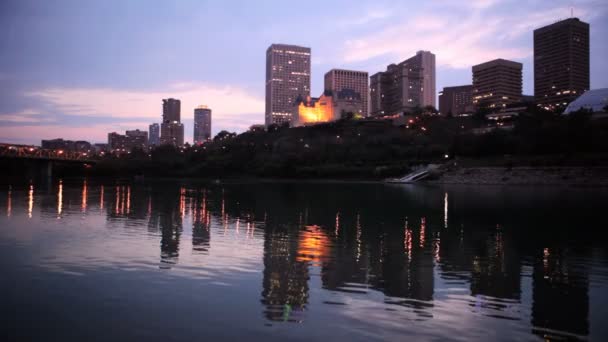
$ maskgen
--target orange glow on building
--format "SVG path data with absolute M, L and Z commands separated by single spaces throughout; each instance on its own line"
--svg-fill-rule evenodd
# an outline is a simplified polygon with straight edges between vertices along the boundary
M 334 120 L 334 111 L 332 97 L 328 96 L 322 95 L 319 99 L 315 101 L 308 97 L 306 101 L 304 101 L 298 105 L 298 124 L 308 124 L 313 123 L 328 122 Z
M 330 241 L 326 234 L 322 231 L 320 226 L 314 225 L 310 225 L 300 234 L 297 258 L 296 260 L 302 262 L 309 262 L 318 263 L 326 259 L 329 255 L 330 250 L 329 245 Z

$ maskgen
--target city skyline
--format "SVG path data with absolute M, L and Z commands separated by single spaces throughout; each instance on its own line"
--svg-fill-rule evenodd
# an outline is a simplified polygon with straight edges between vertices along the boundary
M 337 1 L 330 7 L 343 8 L 342 15 L 322 15 L 310 13 L 293 13 L 271 22 L 277 14 L 273 6 L 240 3 L 239 10 L 233 13 L 220 4 L 181 3 L 150 6 L 116 3 L 84 5 L 77 3 L 4 2 L 0 14 L 9 28 L 0 40 L 5 48 L 0 56 L 0 85 L 2 92 L 0 111 L 0 140 L 18 143 L 39 143 L 41 139 L 61 138 L 104 143 L 108 132 L 147 128 L 151 122 L 158 122 L 161 115 L 158 104 L 160 99 L 172 97 L 183 100 L 186 141 L 192 142 L 192 110 L 202 102 L 214 108 L 214 134 L 223 129 L 241 132 L 253 124 L 264 123 L 264 51 L 273 42 L 311 47 L 311 95 L 322 93 L 324 73 L 334 68 L 358 70 L 372 74 L 382 70 L 386 65 L 409 57 L 419 50 L 432 51 L 437 57 L 437 83 L 435 97 L 443 87 L 469 84 L 471 66 L 497 58 L 503 58 L 523 63 L 523 94 L 533 96 L 533 30 L 571 16 L 570 8 L 574 7 L 574 16 L 591 25 L 591 89 L 606 87 L 608 83 L 602 76 L 608 74 L 608 49 L 600 38 L 608 33 L 608 5 L 598 1 L 549 1 L 523 5 L 512 1 L 477 0 L 469 2 L 435 1 L 416 6 L 408 20 L 398 20 L 398 10 L 409 5 L 390 1 L 359 3 L 348 11 Z M 218 20 L 245 21 L 236 25 L 233 31 L 214 34 L 195 29 L 198 18 L 203 15 Z M 165 15 L 173 19 L 151 30 L 149 25 Z M 319 23 L 307 30 L 300 30 L 301 22 L 313 22 Z M 191 47 L 195 41 L 203 41 L 202 47 Z M 206 57 L 201 59 L 197 49 L 203 49 Z M 327 40 L 326 33 L 331 29 L 334 34 Z M 228 72 L 219 65 L 232 65 Z M 83 29 L 81 21 L 91 23 Z M 130 32 L 123 34 L 126 26 Z

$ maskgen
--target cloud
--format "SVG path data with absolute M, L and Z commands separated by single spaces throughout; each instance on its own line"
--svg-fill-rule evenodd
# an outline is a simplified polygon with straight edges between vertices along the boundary
M 25 109 L 20 111 L 11 113 L 0 113 L 0 123 L 4 122 L 5 123 L 46 123 L 55 121 L 53 118 L 42 116 L 41 112 L 31 109 Z
M 500 9 L 502 2 L 491 0 L 479 0 L 463 3 L 458 0 L 459 8 L 454 2 L 434 3 L 430 7 L 412 15 L 410 19 L 385 26 L 381 29 L 363 36 L 357 39 L 347 40 L 344 46 L 342 58 L 350 63 L 366 61 L 379 57 L 396 62 L 411 56 L 418 50 L 429 50 L 436 54 L 438 66 L 457 68 L 468 68 L 475 64 L 496 58 L 521 59 L 528 57 L 532 54 L 532 46 L 525 46 L 520 40 L 528 35 L 531 37 L 533 29 L 555 21 L 569 11 L 569 7 L 558 7 L 547 10 L 515 9 L 511 15 L 505 16 Z M 579 15 L 586 18 L 593 14 L 590 9 L 582 5 L 577 10 Z M 436 7 L 444 3 L 444 8 Z

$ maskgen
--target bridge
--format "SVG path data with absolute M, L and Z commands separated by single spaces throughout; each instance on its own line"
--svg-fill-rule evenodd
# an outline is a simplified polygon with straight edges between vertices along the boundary
M 93 155 L 89 152 L 82 152 L 57 149 L 44 149 L 38 146 L 0 143 L 0 159 L 19 161 L 17 167 L 36 171 L 38 174 L 41 170 L 47 177 L 52 177 L 53 165 L 56 163 L 79 163 L 85 166 L 97 163 L 97 160 L 93 159 Z

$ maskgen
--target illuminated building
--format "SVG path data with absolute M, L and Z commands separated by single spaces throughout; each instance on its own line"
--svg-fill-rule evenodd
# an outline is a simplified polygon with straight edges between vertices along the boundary
M 589 24 L 581 21 L 577 18 L 570 18 L 547 26 L 534 30 L 534 83 L 535 99 L 537 104 L 551 110 L 563 108 L 570 102 L 590 88 L 590 37 Z
M 194 109 L 194 127 L 193 144 L 201 144 L 207 140 L 211 139 L 211 119 L 212 113 L 211 109 L 206 106 L 202 105 Z
M 568 105 L 563 114 L 569 114 L 577 111 L 581 109 L 586 109 L 592 111 L 593 113 L 602 112 L 606 112 L 606 108 L 608 105 L 608 88 L 603 88 L 591 90 L 586 92 Z
M 522 98 L 522 64 L 517 62 L 501 59 L 496 59 L 472 67 L 473 79 L 473 103 L 476 107 L 499 108 L 506 107 L 508 104 L 521 102 Z
M 419 51 L 416 55 L 398 64 L 390 64 L 386 71 L 377 73 L 370 77 L 370 109 L 371 115 L 389 115 L 406 112 L 409 112 L 416 107 L 435 106 L 436 83 L 435 78 L 435 55 L 427 51 Z
M 161 124 L 161 132 L 160 141 L 161 145 L 169 144 L 178 147 L 182 146 L 184 142 L 184 125 L 180 122 L 181 110 L 181 104 L 180 100 L 171 98 L 167 99 L 163 99 L 163 121 Z
M 306 99 L 300 98 L 296 100 L 297 105 L 294 109 L 293 120 L 292 126 L 296 126 L 333 121 L 341 118 L 349 113 L 356 115 L 360 109 L 362 104 L 362 100 L 360 94 L 351 89 L 344 89 L 337 92 L 327 90 L 318 98 L 307 97 Z
M 325 74 L 324 83 L 325 81 L 325 90 L 330 90 L 335 93 L 347 89 L 351 89 L 360 94 L 361 96 L 361 104 L 356 112 L 360 114 L 364 117 L 368 115 L 368 99 L 369 95 L 368 76 L 368 72 L 338 69 L 333 69 Z
M 266 56 L 266 85 L 265 122 L 266 126 L 273 124 L 291 123 L 294 104 L 299 95 L 303 98 L 310 96 L 310 72 L 311 68 L 310 61 L 311 52 L 310 48 L 291 45 L 277 44 L 273 44 L 267 49 Z
M 439 93 L 439 111 L 443 116 L 450 114 L 456 116 L 473 112 L 472 94 L 473 86 L 471 85 L 462 85 L 464 86 L 444 87 L 442 92 Z
M 149 145 L 152 146 L 156 146 L 160 145 L 160 127 L 158 123 L 154 123 L 149 125 Z

